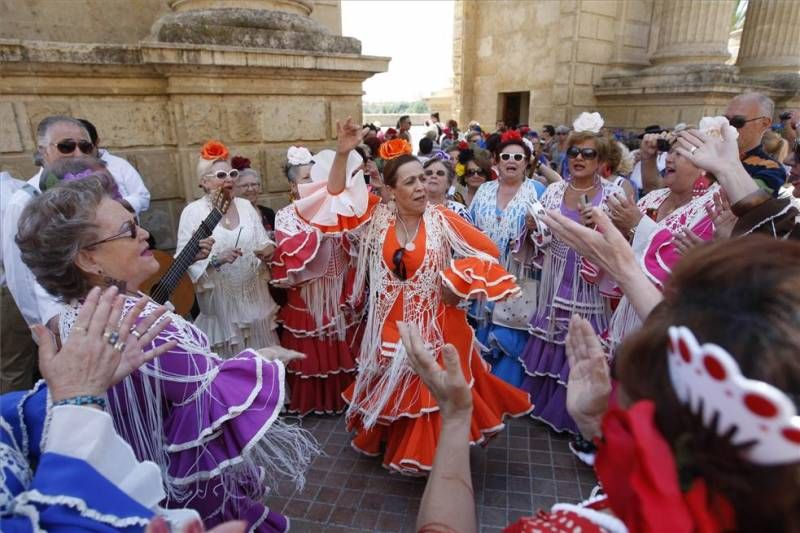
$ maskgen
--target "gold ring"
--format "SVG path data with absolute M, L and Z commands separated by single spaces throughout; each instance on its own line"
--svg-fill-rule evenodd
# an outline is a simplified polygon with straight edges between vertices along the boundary
M 113 347 L 114 350 L 121 352 L 123 352 L 126 346 L 126 344 L 124 342 L 120 341 L 116 343 L 115 343 Z
M 134 336 L 138 339 L 140 339 L 142 335 L 143 334 L 139 332 L 134 328 L 132 328 L 130 332 L 130 334 Z
M 78 332 L 87 333 L 87 328 L 82 326 L 73 326 L 72 330 L 75 332 Z
M 697 146 L 693 146 L 690 151 L 691 155 L 692 153 L 693 155 L 698 148 Z
M 111 336 L 112 332 L 111 330 L 105 330 L 104 334 L 103 335 L 103 339 L 108 342 Z

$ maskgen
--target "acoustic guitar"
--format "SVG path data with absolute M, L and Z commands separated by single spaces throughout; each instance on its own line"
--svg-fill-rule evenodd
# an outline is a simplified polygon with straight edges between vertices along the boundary
M 166 252 L 154 251 L 154 255 L 160 266 L 159 271 L 145 281 L 142 285 L 142 291 L 149 293 L 153 300 L 160 304 L 164 304 L 169 300 L 174 308 L 174 312 L 182 316 L 188 315 L 194 302 L 194 289 L 187 272 L 200 248 L 199 241 L 210 236 L 217 225 L 229 208 L 232 198 L 229 190 L 221 188 L 212 196 L 212 208 L 210 213 L 195 232 L 180 253 L 173 259 Z

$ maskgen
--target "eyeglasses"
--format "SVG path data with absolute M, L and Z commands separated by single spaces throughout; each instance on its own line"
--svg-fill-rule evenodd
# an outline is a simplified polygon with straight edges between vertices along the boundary
M 90 141 L 84 140 L 65 139 L 57 143 L 50 143 L 50 145 L 55 146 L 60 153 L 66 155 L 74 153 L 76 147 L 85 155 L 93 153 L 94 145 Z
M 580 149 L 575 146 L 571 146 L 566 153 L 568 158 L 573 159 L 580 155 L 586 160 L 593 160 L 597 158 L 598 152 L 594 149 L 590 148 L 586 148 Z
M 255 183 L 250 183 L 240 184 L 236 185 L 237 188 L 245 190 L 250 189 L 259 189 L 261 186 L 261 184 L 257 182 Z M 219 179 L 223 179 L 225 178 L 221 178 Z
M 731 126 L 737 129 L 741 129 L 749 122 L 755 121 L 764 118 L 769 118 L 764 116 L 760 116 L 750 119 L 746 119 L 746 117 L 742 115 L 737 115 L 730 117 L 726 115 L 726 119 L 727 118 Z
M 525 159 L 525 155 L 524 154 L 516 153 L 513 154 L 504 152 L 500 154 L 500 159 L 503 161 L 508 161 L 513 158 L 514 161 L 519 162 L 523 161 Z
M 205 175 L 205 177 L 214 177 L 221 180 L 228 178 L 236 179 L 239 175 L 239 170 L 233 169 L 229 171 L 218 171 L 215 173 L 210 173 Z
M 482 169 L 470 169 L 465 172 L 466 177 L 467 176 L 484 176 L 484 173 Z
M 442 170 L 440 170 L 434 171 L 430 169 L 426 169 L 424 172 L 425 177 L 426 176 L 433 176 L 434 174 L 439 177 L 443 177 L 446 176 L 446 171 Z
M 556 135 L 563 136 L 563 135 L 567 135 L 569 133 L 567 132 L 557 132 Z
M 394 267 L 393 272 L 399 279 L 405 281 L 407 278 L 407 271 L 404 263 L 403 262 L 403 256 L 405 249 L 401 247 L 397 249 L 394 253 L 392 257 L 392 262 Z
M 128 237 L 135 240 L 137 236 L 137 230 L 138 226 L 135 220 L 131 219 L 123 224 L 122 231 L 112 236 L 92 243 L 85 246 L 82 248 L 89 248 L 104 243 Z

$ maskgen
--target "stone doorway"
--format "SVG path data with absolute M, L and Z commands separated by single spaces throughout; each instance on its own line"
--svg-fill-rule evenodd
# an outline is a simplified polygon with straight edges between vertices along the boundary
M 530 100 L 530 92 L 504 92 L 498 94 L 498 109 L 499 113 L 496 120 L 501 120 L 509 127 L 516 127 L 522 124 L 528 124 Z

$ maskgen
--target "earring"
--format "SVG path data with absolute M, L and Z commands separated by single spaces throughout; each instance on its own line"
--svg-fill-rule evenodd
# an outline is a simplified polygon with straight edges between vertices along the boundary
M 394 197 L 391 197 L 387 204 L 389 208 L 392 212 L 396 213 L 397 209 Z

